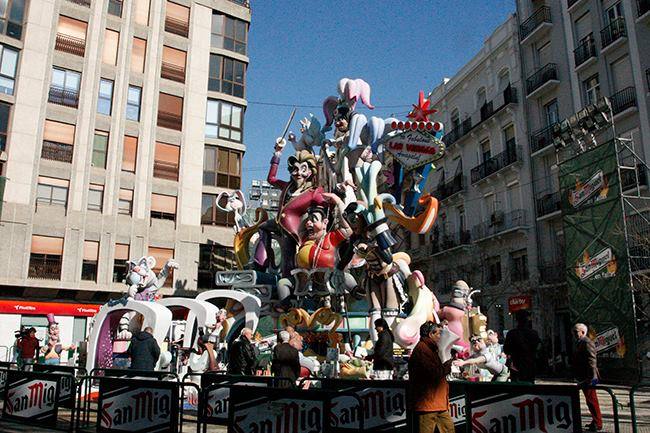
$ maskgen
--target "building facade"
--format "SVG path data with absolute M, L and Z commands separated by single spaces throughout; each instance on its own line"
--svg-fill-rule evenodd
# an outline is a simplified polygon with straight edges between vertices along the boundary
M 262 208 L 274 214 L 278 212 L 281 190 L 272 186 L 268 181 L 255 179 L 251 181 L 251 186 L 249 189 L 248 199 L 250 200 L 249 209 L 254 210 L 252 209 Z
M 125 260 L 152 254 L 159 270 L 172 256 L 179 264 L 163 290 L 163 294 L 197 291 L 204 250 L 219 255 L 232 244 L 232 229 L 227 226 L 230 217 L 214 206 L 218 192 L 241 188 L 241 161 L 245 146 L 243 140 L 243 116 L 246 105 L 247 36 L 251 15 L 247 0 L 136 0 L 132 2 L 77 0 L 11 0 L 8 7 L 1 36 L 3 81 L 0 85 L 2 175 L 6 180 L 0 224 L 0 257 L 0 283 L 2 298 L 100 304 L 124 291 Z M 45 318 L 3 314 L 0 327 L 13 330 L 20 325 L 39 323 Z

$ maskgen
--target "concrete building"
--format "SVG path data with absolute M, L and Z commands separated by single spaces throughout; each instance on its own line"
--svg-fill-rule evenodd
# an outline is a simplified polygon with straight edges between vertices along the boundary
M 249 189 L 248 199 L 250 200 L 249 209 L 253 210 L 259 207 L 275 214 L 279 209 L 279 203 L 281 192 L 281 190 L 274 187 L 265 180 L 257 180 L 255 179 L 251 181 L 251 186 Z
M 3 299 L 97 304 L 121 296 L 126 259 L 154 255 L 159 269 L 172 256 L 181 265 L 168 280 L 162 294 L 194 292 L 201 286 L 201 273 L 222 259 L 228 261 L 233 231 L 227 226 L 229 218 L 214 206 L 218 192 L 241 188 L 241 159 L 244 151 L 243 128 L 247 58 L 247 35 L 251 14 L 247 0 L 135 0 L 131 2 L 78 0 L 10 0 L 0 38 L 2 57 L 0 85 L 1 173 L 6 179 L 0 223 L 0 295 Z M 31 315 L 0 314 L 0 345 L 11 345 L 12 331 L 22 325 L 45 325 L 44 311 L 29 309 Z M 71 316 L 59 317 L 64 340 L 82 340 L 84 325 Z

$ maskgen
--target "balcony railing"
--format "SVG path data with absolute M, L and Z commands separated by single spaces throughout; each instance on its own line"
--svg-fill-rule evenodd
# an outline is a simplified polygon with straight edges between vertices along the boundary
M 471 171 L 471 182 L 475 183 L 489 176 L 514 163 L 521 159 L 521 148 L 515 145 L 515 140 L 509 140 L 506 144 L 506 150 L 495 156 L 490 158 L 481 164 L 475 167 Z
M 640 17 L 649 12 L 650 12 L 650 0 L 637 0 L 637 16 Z
M 165 62 L 162 62 L 161 69 L 161 77 L 171 80 L 179 82 L 184 83 L 185 79 L 185 68 L 177 66 L 173 64 Z
M 566 265 L 564 257 L 557 257 L 550 261 L 543 262 L 540 264 L 539 271 L 541 281 L 546 284 L 558 284 L 564 282 L 566 279 Z
M 41 158 L 45 159 L 58 161 L 68 163 L 72 163 L 73 153 L 73 146 L 61 143 L 50 141 L 44 140 L 43 143 L 41 155 Z
M 174 113 L 167 112 L 163 111 L 159 111 L 157 121 L 158 126 L 176 130 L 182 130 L 182 117 Z
M 470 245 L 472 239 L 470 230 L 461 230 L 451 234 L 443 234 L 438 246 L 437 251 L 438 252 L 446 251 L 457 247 L 463 245 Z
M 154 177 L 170 180 L 177 181 L 178 179 L 179 165 L 176 163 L 172 163 L 161 161 L 154 161 L 154 169 L 153 173 Z
M 79 95 L 78 91 L 66 89 L 58 86 L 51 86 L 49 90 L 48 99 L 49 102 L 60 105 L 77 108 L 79 101 Z
M 551 9 L 547 6 L 543 6 L 535 11 L 528 19 L 521 24 L 520 29 L 520 39 L 523 40 L 527 38 L 537 28 L 544 23 L 551 23 Z
M 442 140 L 448 148 L 450 146 L 455 142 L 470 131 L 472 127 L 471 122 L 471 118 L 466 119 L 460 124 L 454 128 L 442 138 Z
M 91 5 L 91 1 L 89 0 L 67 0 L 75 4 L 82 5 L 80 6 L 90 7 Z
M 533 74 L 526 80 L 526 86 L 528 95 L 529 95 L 549 81 L 554 80 L 558 80 L 557 65 L 553 63 L 549 63 L 538 70 Z
M 537 214 L 538 218 L 561 210 L 561 196 L 559 191 L 555 192 L 544 195 L 536 200 Z
M 616 115 L 629 108 L 637 106 L 636 93 L 634 87 L 629 87 L 617 92 L 610 96 L 610 100 L 612 107 L 613 114 Z
M 574 54 L 575 66 L 577 67 L 581 65 L 589 59 L 596 56 L 596 48 L 595 41 L 592 34 L 584 41 L 574 50 Z
M 623 17 L 619 17 L 614 20 L 607 26 L 601 30 L 601 45 L 603 49 L 622 37 L 626 37 L 627 35 L 625 23 L 625 19 Z
M 61 51 L 71 54 L 83 57 L 85 53 L 85 40 L 66 35 L 61 33 L 57 33 L 55 45 L 55 49 Z
M 438 200 L 444 200 L 459 192 L 463 191 L 465 187 L 465 183 L 464 176 L 460 173 L 455 175 L 451 180 L 439 186 L 436 191 L 435 195 Z
M 526 226 L 526 213 L 524 209 L 518 209 L 507 213 L 499 211 L 496 212 L 487 220 L 474 226 L 472 230 L 472 238 L 476 241 L 497 235 L 504 232 Z
M 567 0 L 567 9 L 569 9 L 580 0 Z
M 621 177 L 622 189 L 625 190 L 636 187 L 637 185 L 637 176 L 638 178 L 638 186 L 647 186 L 648 184 L 647 172 L 643 166 L 640 165 L 636 167 L 636 170 L 626 169 L 628 170 L 621 170 Z
M 165 31 L 179 35 L 184 37 L 188 37 L 189 27 L 189 23 L 177 19 L 172 17 L 165 17 Z
M 62 260 L 61 256 L 47 256 L 40 254 L 31 254 L 28 271 L 28 278 L 42 279 L 59 280 L 61 277 L 61 268 Z
M 553 142 L 553 137 L 552 130 L 553 132 L 554 123 L 542 129 L 532 133 L 530 139 L 531 149 L 531 153 L 534 153 L 552 144 Z

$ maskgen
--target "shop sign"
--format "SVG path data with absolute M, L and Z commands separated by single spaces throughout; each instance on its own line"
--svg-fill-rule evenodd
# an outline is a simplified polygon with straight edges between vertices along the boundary
M 406 170 L 411 170 L 423 166 L 436 160 L 443 156 L 443 152 L 444 144 L 432 135 L 425 132 L 417 131 L 408 131 L 393 136 L 389 136 L 384 143 L 385 148 L 398 160 Z
M 522 310 L 530 310 L 532 307 L 532 300 L 531 296 L 527 295 L 521 296 L 513 296 L 508 299 L 508 312 L 513 313 Z
M 46 373 L 16 371 L 8 371 L 6 381 L 6 392 L 4 397 L 3 418 L 23 423 L 36 424 L 55 428 L 57 420 L 59 397 L 59 376 Z
M 620 337 L 618 328 L 612 328 L 600 333 L 595 337 L 594 342 L 595 347 L 597 352 L 603 352 L 607 350 L 617 346 L 620 342 Z
M 34 302 L 24 301 L 0 300 L 0 313 L 11 314 L 34 315 L 46 315 L 50 313 L 60 316 L 92 317 L 98 313 L 101 305 L 87 304 L 77 304 L 50 302 Z

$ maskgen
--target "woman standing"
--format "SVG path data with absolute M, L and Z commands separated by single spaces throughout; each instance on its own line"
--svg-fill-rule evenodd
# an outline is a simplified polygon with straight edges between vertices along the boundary
M 381 318 L 375 320 L 374 324 L 378 337 L 377 341 L 374 346 L 374 351 L 370 358 L 373 360 L 373 368 L 376 378 L 387 380 L 392 379 L 392 375 L 394 366 L 393 347 L 394 338 L 385 319 Z

